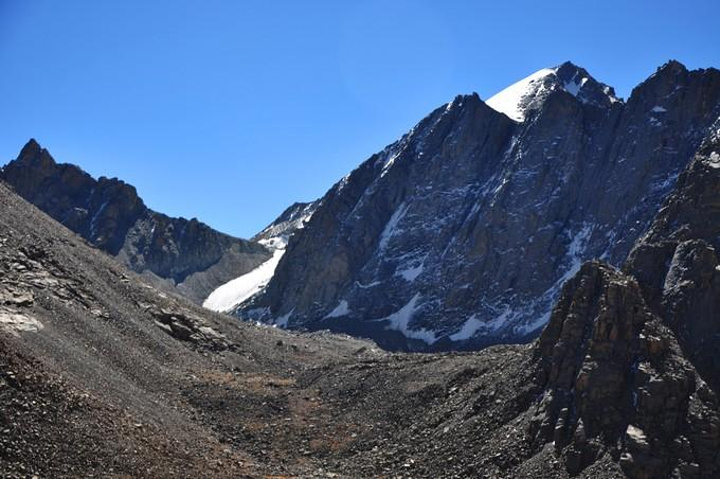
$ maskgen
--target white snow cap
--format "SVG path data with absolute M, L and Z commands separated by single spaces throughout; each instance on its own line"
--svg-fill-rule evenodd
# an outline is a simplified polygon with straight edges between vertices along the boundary
M 524 121 L 526 113 L 530 107 L 534 104 L 536 99 L 543 98 L 552 90 L 560 88 L 584 102 L 594 102 L 591 95 L 585 95 L 583 89 L 592 79 L 586 71 L 568 62 L 554 68 L 541 69 L 504 89 L 488 99 L 485 103 L 495 110 L 518 122 Z M 598 85 L 609 103 L 619 102 L 611 88 L 593 81 L 591 83 Z M 573 72 L 570 76 L 566 75 L 569 71 Z
M 546 77 L 554 73 L 554 69 L 542 69 L 513 84 L 486 100 L 486 104 L 495 110 L 506 115 L 513 120 L 520 122 L 524 120 L 525 111 L 524 107 L 527 102 L 536 96 L 542 85 L 542 80 Z

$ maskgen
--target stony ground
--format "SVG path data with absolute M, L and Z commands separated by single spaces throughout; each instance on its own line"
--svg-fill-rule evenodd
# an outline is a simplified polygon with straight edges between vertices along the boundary
M 533 381 L 533 346 L 496 347 L 472 354 L 398 355 L 382 352 L 371 343 L 326 333 L 300 334 L 239 323 L 153 289 L 0 185 L 0 476 L 9 478 L 40 477 L 147 477 L 378 478 L 567 477 L 564 467 L 551 449 L 531 450 L 526 434 L 538 393 Z M 614 462 L 601 458 L 579 477 L 619 477 L 619 469 Z

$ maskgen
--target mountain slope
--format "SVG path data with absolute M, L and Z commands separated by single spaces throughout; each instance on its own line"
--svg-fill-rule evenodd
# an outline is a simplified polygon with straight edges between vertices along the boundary
M 676 332 L 687 355 L 703 375 L 704 379 L 716 388 L 720 386 L 720 263 L 717 252 L 720 247 L 720 118 L 688 167 L 679 178 L 677 187 L 658 214 L 648 231 L 637 243 L 624 266 L 625 271 L 637 277 L 652 308 Z
M 509 444 L 502 426 L 518 414 L 526 396 L 514 397 L 528 382 L 523 380 L 530 356 L 517 346 L 466 356 L 391 356 L 375 349 L 372 344 L 330 335 L 301 335 L 244 324 L 159 292 L 78 238 L 0 184 L 0 253 L 3 275 L 0 314 L 0 406 L 0 469 L 6 477 L 55 477 L 105 475 L 156 477 L 375 477 L 412 470 L 414 477 L 440 477 L 450 468 L 460 474 L 486 467 L 523 476 L 522 463 L 495 463 L 492 457 Z M 443 455 L 436 452 L 439 437 L 453 427 L 455 440 L 443 442 Z M 471 413 L 456 408 L 459 400 L 478 410 Z M 484 403 L 489 394 L 500 394 L 507 400 Z M 478 428 L 488 432 L 486 441 L 476 441 Z M 443 464 L 442 458 L 452 451 L 452 464 Z
M 239 274 L 249 271 L 267 259 L 271 254 L 260 245 L 220 233 L 195 219 L 171 218 L 147 208 L 133 187 L 119 180 L 102 177 L 96 180 L 76 166 L 68 164 L 57 164 L 49 153 L 34 140 L 30 140 L 21 151 L 18 157 L 3 168 L 0 177 L 14 188 L 16 192 L 83 237 L 95 246 L 112 255 L 136 272 L 144 273 L 158 284 L 180 293 L 199 303 L 216 287 Z
M 0 184 L 0 366 L 0 432 L 0 469 L 5 477 L 86 477 L 91 474 L 142 477 L 260 477 L 290 469 L 303 477 L 301 466 L 283 465 L 278 457 L 269 466 L 257 450 L 266 447 L 252 437 L 225 438 L 216 430 L 221 424 L 204 420 L 212 409 L 201 404 L 230 385 L 237 389 L 232 404 L 242 404 L 250 414 L 227 414 L 222 424 L 252 425 L 274 415 L 284 403 L 284 394 L 275 385 L 293 385 L 292 375 L 307 367 L 325 365 L 364 347 L 372 355 L 370 345 L 347 339 L 297 337 L 283 332 L 244 325 L 228 317 L 213 314 L 180 299 L 163 294 L 123 268 L 105 254 L 93 248 Z M 287 447 L 278 439 L 277 448 Z
M 637 237 L 647 228 L 655 213 L 720 112 L 720 72 L 714 69 L 691 71 L 671 61 L 635 89 L 626 103 L 616 100 L 610 88 L 594 80 L 585 70 L 568 63 L 541 73 L 519 90 L 528 93 L 504 96 L 522 100 L 523 122 L 518 122 L 489 107 L 475 95 L 461 96 L 430 114 L 401 139 L 366 161 L 326 193 L 306 227 L 292 239 L 264 293 L 241 305 L 238 316 L 300 328 L 333 330 L 372 338 L 385 348 L 429 350 L 476 348 L 495 343 L 522 341 L 536 336 L 547 320 L 562 283 L 576 273 L 586 259 L 602 258 L 617 266 L 625 259 Z
M 537 351 L 541 364 L 534 382 L 546 388 L 529 432 L 542 442 L 552 441 L 557 452 L 564 457 L 568 472 L 575 473 L 593 463 L 602 450 L 610 451 L 627 476 L 635 478 L 666 477 L 711 478 L 720 475 L 720 363 L 718 357 L 720 325 L 718 240 L 720 233 L 720 123 L 718 119 L 647 231 L 636 244 L 620 272 L 600 263 L 589 263 L 565 286 L 548 327 L 542 332 Z

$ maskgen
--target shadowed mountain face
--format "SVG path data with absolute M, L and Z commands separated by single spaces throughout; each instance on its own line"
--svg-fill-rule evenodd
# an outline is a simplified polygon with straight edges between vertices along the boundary
M 577 474 L 605 452 L 611 455 L 630 478 L 680 477 L 707 478 L 720 476 L 720 403 L 717 393 L 720 386 L 720 264 L 716 253 L 720 239 L 720 122 L 718 118 L 646 233 L 638 240 L 621 272 L 600 263 L 586 263 L 577 275 L 563 287 L 562 295 L 537 345 L 538 368 L 534 383 L 545 388 L 529 433 L 535 436 L 536 448 L 551 441 L 555 449 L 565 459 L 566 471 Z
M 575 274 L 584 260 L 600 257 L 614 266 L 623 263 L 636 239 L 643 233 L 720 112 L 720 72 L 714 69 L 689 71 L 677 62 L 669 62 L 634 90 L 626 103 L 616 99 L 611 89 L 593 79 L 585 70 L 568 63 L 538 72 L 483 103 L 477 95 L 461 96 L 430 114 L 401 139 L 366 161 L 327 192 L 304 229 L 295 234 L 264 292 L 239 307 L 238 316 L 296 328 L 328 329 L 369 337 L 389 349 L 435 350 L 477 348 L 493 343 L 525 341 L 536 336 L 547 321 L 563 282 Z
M 135 188 L 117 179 L 100 178 L 96 180 L 75 165 L 56 163 L 48 151 L 44 149 L 34 140 L 29 140 L 18 157 L 3 168 L 0 177 L 14 188 L 16 192 L 95 246 L 116 257 L 134 271 L 145 274 L 157 284 L 200 302 L 215 288 L 236 276 L 252 269 L 270 257 L 270 253 L 260 245 L 223 234 L 194 219 L 174 218 L 150 210 L 138 196 Z
M 720 386 L 720 259 L 717 252 L 720 247 L 720 118 L 687 168 L 679 178 L 677 187 L 659 213 L 646 234 L 642 237 L 630 255 L 624 270 L 637 278 L 651 307 L 676 332 L 687 355 L 703 375 L 705 380 L 716 388 Z

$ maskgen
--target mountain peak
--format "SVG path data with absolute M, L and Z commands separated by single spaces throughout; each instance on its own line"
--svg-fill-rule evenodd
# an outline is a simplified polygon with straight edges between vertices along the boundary
M 42 152 L 42 148 L 38 142 L 32 137 L 23 147 L 17 159 L 31 159 L 37 157 Z
M 656 71 L 644 82 L 640 85 L 647 83 L 648 80 L 659 78 L 663 78 L 667 81 L 672 81 L 679 76 L 687 75 L 688 71 L 687 68 L 681 63 L 679 61 L 671 59 L 656 69 Z
M 591 78 L 590 74 L 583 68 L 576 65 L 569 61 L 566 61 L 560 65 L 553 68 L 557 77 L 565 83 L 571 83 L 574 79 L 579 77 L 580 79 Z
M 47 150 L 40 145 L 33 137 L 22 148 L 16 160 L 10 163 L 16 162 L 22 164 L 31 164 L 35 167 L 43 169 L 52 168 L 56 163 L 54 159 Z
M 686 72 L 687 68 L 680 62 L 673 59 L 669 59 L 666 63 L 659 67 L 657 71 L 659 72 L 663 71 L 668 72 L 679 73 Z
M 558 66 L 539 70 L 525 78 L 511 85 L 488 99 L 485 104 L 518 122 L 523 122 L 528 112 L 539 108 L 550 93 L 554 91 L 563 90 L 576 98 L 583 103 L 606 107 L 620 100 L 615 95 L 613 88 L 597 81 L 584 69 L 567 61 Z

